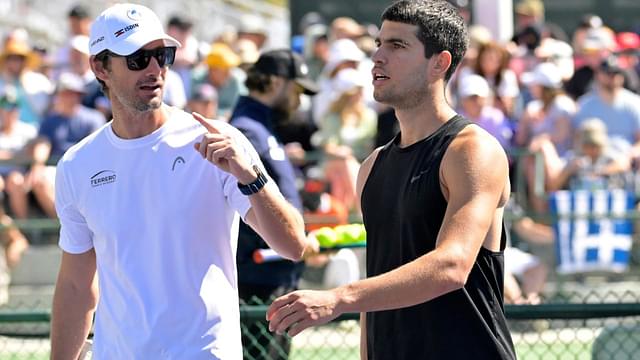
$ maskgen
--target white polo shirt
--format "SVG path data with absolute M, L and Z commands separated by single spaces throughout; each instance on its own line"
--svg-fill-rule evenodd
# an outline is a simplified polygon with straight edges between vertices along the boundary
M 248 199 L 238 191 L 236 179 L 201 157 L 192 147 L 206 130 L 188 114 L 172 107 L 170 119 L 159 129 L 146 137 L 130 140 L 118 139 L 109 123 L 70 149 L 58 164 L 56 184 L 56 206 L 61 225 L 59 246 L 66 252 L 76 254 L 95 248 L 100 291 L 100 296 L 95 320 L 94 359 L 242 359 L 242 353 L 235 263 L 239 214 L 245 216 L 250 206 Z M 257 165 L 260 160 L 247 139 L 233 127 L 220 122 L 238 141 Z

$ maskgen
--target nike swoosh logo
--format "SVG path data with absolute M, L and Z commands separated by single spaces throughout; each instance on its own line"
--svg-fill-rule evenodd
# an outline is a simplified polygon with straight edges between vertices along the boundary
M 421 176 L 427 172 L 427 170 L 424 170 L 422 171 L 417 175 L 411 177 L 410 182 L 411 183 L 413 183 L 419 179 L 420 179 Z

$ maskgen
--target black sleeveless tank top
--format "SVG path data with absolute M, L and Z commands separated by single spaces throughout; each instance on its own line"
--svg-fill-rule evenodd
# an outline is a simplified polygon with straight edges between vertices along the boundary
M 478 359 L 515 359 L 515 352 L 504 314 L 503 301 L 503 250 L 506 243 L 506 235 L 503 227 L 500 252 L 492 252 L 482 246 L 464 287 L 421 304 L 396 310 L 369 312 L 366 316 L 368 360 Z M 398 147 L 399 135 L 379 152 L 363 190 L 362 199 L 363 218 L 367 233 L 367 275 L 371 277 L 390 271 L 433 250 L 447 205 L 441 190 L 439 178 L 439 168 L 446 149 L 459 132 L 472 122 L 458 115 L 448 121 L 428 137 L 405 148 Z

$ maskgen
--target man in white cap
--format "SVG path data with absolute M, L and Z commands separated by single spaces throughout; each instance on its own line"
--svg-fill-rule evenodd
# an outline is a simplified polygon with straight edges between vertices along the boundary
M 58 164 L 56 183 L 56 209 L 61 223 L 60 242 L 63 253 L 53 304 L 51 359 L 76 359 L 90 330 L 94 311 L 97 305 L 94 328 L 93 357 L 100 359 L 184 358 L 189 359 L 242 359 L 235 263 L 236 241 L 240 214 L 281 256 L 295 260 L 302 258 L 305 245 L 302 217 L 283 197 L 269 178 L 248 140 L 229 125 L 167 106 L 162 101 L 166 73 L 180 43 L 166 34 L 158 17 L 147 7 L 130 4 L 117 4 L 104 11 L 92 25 L 90 40 L 91 66 L 112 104 L 113 120 L 67 151 Z

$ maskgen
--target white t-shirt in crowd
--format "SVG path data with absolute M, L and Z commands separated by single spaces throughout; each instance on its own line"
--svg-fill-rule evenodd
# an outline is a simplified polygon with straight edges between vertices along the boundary
M 66 252 L 76 254 L 95 248 L 100 293 L 95 322 L 93 356 L 98 359 L 242 359 L 236 268 L 235 263 L 239 214 L 244 217 L 250 208 L 250 201 L 238 191 L 236 179 L 201 157 L 193 147 L 206 130 L 188 114 L 175 108 L 170 108 L 171 114 L 165 124 L 154 132 L 141 138 L 125 140 L 115 136 L 110 122 L 71 148 L 58 164 L 56 184 L 56 206 L 61 224 L 59 245 Z M 232 126 L 219 122 L 236 139 L 255 164 L 260 164 L 257 154 L 246 138 Z

